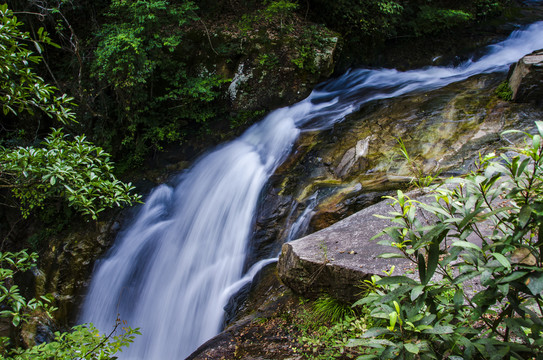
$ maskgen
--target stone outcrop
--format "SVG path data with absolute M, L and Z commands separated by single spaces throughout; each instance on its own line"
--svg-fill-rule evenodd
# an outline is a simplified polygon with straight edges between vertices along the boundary
M 408 269 L 410 265 L 405 259 L 383 259 L 378 256 L 386 252 L 391 252 L 392 248 L 378 244 L 370 239 L 392 223 L 388 220 L 374 216 L 377 215 L 386 216 L 392 209 L 388 201 L 382 201 L 355 214 L 327 228 L 307 236 L 301 239 L 284 244 L 278 264 L 278 273 L 282 281 L 294 291 L 307 297 L 318 297 L 321 293 L 325 292 L 348 302 L 353 302 L 357 300 L 361 291 L 359 285 L 374 274 L 384 275 L 383 270 L 389 270 L 393 265 L 402 272 Z
M 543 101 L 543 49 L 542 49 L 525 56 L 518 61 L 511 72 L 509 78 L 509 82 L 512 92 L 512 100 L 520 102 L 535 102 L 539 104 Z
M 305 297 L 316 298 L 325 293 L 351 304 L 360 298 L 361 285 L 373 275 L 384 276 L 391 273 L 395 275 L 405 275 L 415 279 L 419 276 L 415 264 L 403 258 L 381 258 L 381 254 L 397 252 L 395 248 L 379 244 L 379 239 L 372 239 L 386 228 L 399 225 L 384 217 L 390 216 L 390 212 L 400 210 L 391 206 L 392 200 L 388 199 L 364 209 L 342 220 L 327 228 L 292 242 L 284 243 L 277 267 L 279 276 L 283 283 L 297 293 Z M 427 195 L 418 190 L 405 194 L 420 203 L 433 204 L 436 198 L 431 194 Z M 438 218 L 419 207 L 416 215 L 422 223 L 431 224 Z M 477 277 L 464 283 L 466 293 L 473 294 L 481 287 Z M 480 246 L 482 241 L 475 232 L 467 236 L 466 240 Z M 484 236 L 490 235 L 494 227 L 489 221 L 488 226 L 480 226 L 479 229 Z M 530 261 L 527 254 L 518 254 L 523 261 Z M 381 239 L 389 241 L 388 236 L 384 235 Z M 452 189 L 455 185 L 444 185 Z

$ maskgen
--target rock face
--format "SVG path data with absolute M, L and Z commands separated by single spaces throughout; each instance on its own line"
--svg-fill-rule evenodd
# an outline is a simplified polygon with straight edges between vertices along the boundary
M 392 209 L 387 201 L 383 201 L 359 212 L 327 228 L 307 236 L 301 239 L 284 244 L 278 264 L 278 273 L 282 281 L 296 292 L 308 297 L 316 297 L 325 292 L 329 293 L 342 300 L 349 302 L 353 302 L 357 300 L 361 291 L 359 285 L 374 274 L 384 275 L 383 270 L 390 269 L 393 265 L 401 271 L 407 270 L 410 264 L 402 259 L 387 259 L 377 258 L 380 254 L 391 251 L 390 247 L 380 245 L 375 241 L 369 241 L 372 237 L 391 224 L 389 220 L 376 217 L 375 215 L 387 215 Z
M 510 75 L 509 80 L 509 84 L 513 92 L 512 97 L 513 101 L 526 102 L 534 102 L 541 104 L 543 97 L 543 88 L 541 85 L 543 82 L 543 49 L 542 49 L 525 56 L 518 61 Z

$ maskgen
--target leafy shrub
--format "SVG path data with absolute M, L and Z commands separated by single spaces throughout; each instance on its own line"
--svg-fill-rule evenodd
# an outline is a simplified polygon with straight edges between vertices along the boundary
M 109 207 L 129 205 L 140 200 L 140 196 L 129 194 L 135 188 L 129 183 L 124 183 L 115 178 L 113 174 L 113 166 L 108 153 L 87 141 L 84 136 L 77 136 L 71 142 L 61 130 L 54 130 L 45 140 L 42 147 L 21 147 L 14 149 L 8 149 L 0 148 L 0 162 L 2 169 L 1 180 L 5 183 L 4 187 L 12 189 L 14 195 L 21 203 L 21 209 L 24 217 L 28 216 L 33 209 L 43 208 L 47 200 L 58 198 L 65 200 L 69 205 L 81 213 L 96 219 L 99 213 Z
M 308 303 L 304 309 L 301 304 L 302 310 L 297 313 L 294 322 L 302 334 L 299 338 L 300 348 L 295 349 L 295 351 L 303 354 L 304 358 L 313 359 L 321 359 L 325 360 L 339 358 L 343 358 L 348 355 L 350 358 L 362 350 L 348 346 L 351 337 L 358 337 L 365 333 L 372 324 L 372 319 L 368 316 L 366 316 L 367 312 L 354 312 L 353 309 L 346 309 L 346 304 L 338 303 L 338 301 L 328 296 L 324 296 L 312 303 Z M 340 316 L 332 316 L 334 314 Z
M 386 229 L 375 237 L 387 236 L 381 243 L 395 248 L 397 252 L 381 255 L 385 257 L 400 257 L 408 260 L 416 266 L 418 279 L 402 275 L 374 278 L 376 289 L 354 305 L 366 305 L 375 321 L 374 326 L 361 336 L 351 341 L 350 345 L 373 348 L 372 353 L 361 358 L 402 359 L 424 358 L 437 359 L 513 358 L 517 359 L 538 358 L 543 348 L 542 294 L 543 288 L 543 255 L 541 236 L 543 225 L 543 122 L 536 122 L 538 133 L 534 135 L 525 134 L 530 141 L 522 148 L 507 148 L 514 155 L 484 156 L 476 165 L 476 170 L 464 178 L 449 179 L 447 187 L 441 187 L 434 191 L 434 200 L 427 203 L 410 199 L 399 190 L 396 198 L 391 198 L 397 209 L 390 218 L 396 225 Z M 478 291 L 473 295 L 466 284 L 472 280 L 480 283 Z
M 10 342 L 10 338 L 0 337 L 0 359 L 26 360 L 75 359 L 88 360 L 105 359 L 115 359 L 114 355 L 130 344 L 136 335 L 140 334 L 138 329 L 132 329 L 125 326 L 118 319 L 113 331 L 107 335 L 100 334 L 96 328 L 91 324 L 75 326 L 70 332 L 56 332 L 53 341 L 34 346 L 26 349 Z M 21 251 L 16 253 L 0 252 L 0 302 L 1 308 L 0 317 L 10 319 L 10 324 L 18 333 L 24 323 L 28 321 L 38 310 L 50 317 L 55 308 L 51 307 L 49 298 L 43 296 L 39 299 L 34 298 L 27 300 L 22 296 L 17 285 L 13 285 L 13 277 L 16 272 L 26 271 L 32 268 L 37 258 L 37 254 Z M 124 326 L 118 335 L 114 335 L 120 325 Z
M 415 35 L 421 36 L 420 35 L 436 33 L 445 30 L 456 27 L 473 19 L 474 15 L 467 11 L 454 9 L 445 9 L 428 6 L 422 6 L 419 11 L 416 19 L 414 23 L 414 29 Z
M 208 69 L 189 65 L 190 56 L 199 51 L 185 36 L 188 27 L 198 19 L 196 12 L 197 8 L 192 1 L 142 0 L 127 1 L 113 0 L 106 14 L 110 21 L 102 26 L 97 35 L 98 42 L 92 67 L 92 76 L 100 82 L 99 86 L 108 89 L 113 92 L 115 100 L 112 111 L 116 120 L 116 125 L 104 124 L 106 134 L 102 134 L 103 140 L 113 142 L 112 147 L 116 150 L 123 147 L 132 149 L 132 163 L 137 164 L 150 150 L 161 150 L 164 143 L 181 142 L 189 131 L 197 132 L 206 128 L 207 122 L 216 115 L 216 107 L 212 106 L 221 93 L 218 88 L 230 79 L 225 79 Z M 113 134 L 106 133 L 113 130 Z

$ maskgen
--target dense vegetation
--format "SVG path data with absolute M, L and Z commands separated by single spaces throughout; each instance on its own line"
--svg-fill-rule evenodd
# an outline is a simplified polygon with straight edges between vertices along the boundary
M 392 198 L 394 209 L 389 218 L 395 224 L 374 237 L 397 251 L 381 255 L 386 258 L 404 258 L 414 265 L 414 276 L 394 275 L 394 269 L 386 273 L 386 277 L 374 276 L 361 287 L 367 294 L 352 306 L 359 313 L 329 301 L 322 311 L 330 316 L 339 313 L 333 326 L 312 332 L 301 340 L 313 353 L 312 358 L 342 358 L 347 355 L 361 359 L 494 359 L 510 358 L 519 359 L 538 358 L 543 344 L 542 299 L 543 279 L 541 241 L 543 193 L 543 122 L 537 122 L 538 131 L 536 135 L 525 134 L 528 140 L 525 147 L 504 149 L 509 153 L 497 157 L 493 154 L 482 156 L 473 172 L 464 177 L 447 179 L 445 186 L 434 188 L 427 195 L 432 201 L 412 200 L 400 191 Z

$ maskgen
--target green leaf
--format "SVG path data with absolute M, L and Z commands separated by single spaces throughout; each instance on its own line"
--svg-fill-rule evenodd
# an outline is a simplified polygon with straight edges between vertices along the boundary
M 525 271 L 514 271 L 513 273 L 499 280 L 498 283 L 509 283 L 519 279 L 525 276 L 525 275 L 529 273 Z
M 415 301 L 424 291 L 425 287 L 424 285 L 417 285 L 419 286 L 415 286 L 411 292 L 411 296 L 410 297 L 411 301 Z
M 386 328 L 378 327 L 373 327 L 369 329 L 363 334 L 362 333 L 362 338 L 368 338 L 377 337 L 385 334 L 389 334 L 390 332 L 391 331 Z
M 422 280 L 423 284 L 427 284 L 430 280 L 434 274 L 437 267 L 439 261 L 440 249 L 440 245 L 443 240 L 448 233 L 448 229 L 444 229 L 432 242 L 429 247 L 428 258 L 428 262 L 426 272 L 426 276 L 424 280 Z
M 405 349 L 411 353 L 416 354 L 420 353 L 419 352 L 419 348 L 416 344 L 412 343 L 404 343 L 404 345 Z
M 458 277 L 454 278 L 453 282 L 451 283 L 456 284 L 461 284 L 480 275 L 483 272 L 481 271 L 469 271 L 459 275 Z
M 499 261 L 501 265 L 509 269 L 511 269 L 511 265 L 507 258 L 501 254 L 499 253 L 493 252 L 492 255 L 495 259 Z
M 405 256 L 403 254 L 399 253 L 385 253 L 378 256 L 378 257 L 386 259 L 395 258 L 405 258 Z
M 530 220 L 533 209 L 530 205 L 524 205 L 521 209 L 518 215 L 519 223 L 520 228 L 524 228 Z
M 424 255 L 421 253 L 419 253 L 417 257 L 417 264 L 419 273 L 419 277 L 423 282 L 425 278 L 426 280 L 426 267 Z
M 543 290 L 543 273 L 539 272 L 540 273 L 535 273 L 530 275 L 527 280 L 527 284 L 526 284 L 528 288 L 534 296 L 540 295 Z
M 460 247 L 466 249 L 473 249 L 479 251 L 477 252 L 482 252 L 482 249 L 477 245 L 467 241 L 454 241 L 451 246 L 456 247 Z
M 444 334 L 450 334 L 454 332 L 454 328 L 452 326 L 448 325 L 443 325 L 437 324 L 431 329 L 424 330 L 423 332 L 429 334 L 435 334 L 439 335 Z

